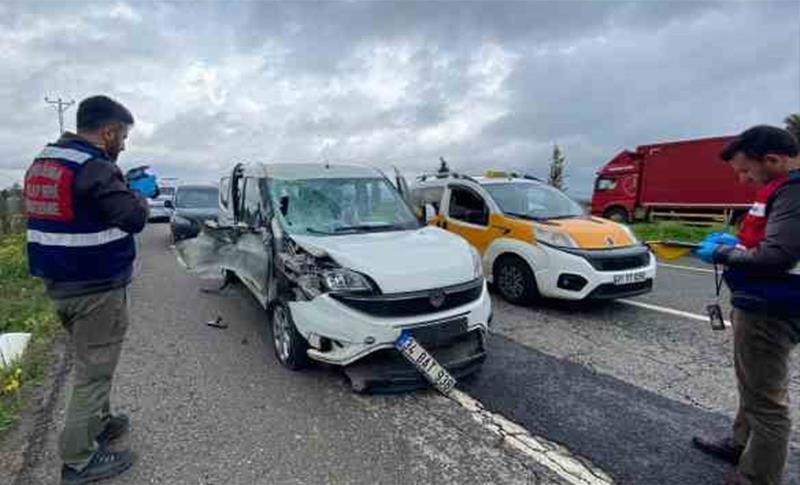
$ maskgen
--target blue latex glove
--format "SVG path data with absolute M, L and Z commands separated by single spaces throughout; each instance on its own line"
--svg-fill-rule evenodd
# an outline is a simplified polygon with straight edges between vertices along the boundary
M 694 254 L 700 259 L 705 262 L 710 264 L 715 262 L 715 255 L 717 250 L 724 245 L 713 242 L 707 241 L 701 243 L 700 247 L 694 251 Z
M 149 198 L 154 198 L 158 196 L 159 192 L 156 174 L 151 170 L 149 166 L 145 165 L 131 169 L 126 173 L 126 178 L 129 188 L 139 193 L 144 197 Z
M 150 198 L 154 198 L 158 196 L 159 192 L 156 177 L 153 175 L 146 175 L 146 176 L 135 179 L 129 182 L 129 187 L 133 190 L 139 192 L 143 197 Z
M 740 242 L 738 238 L 734 235 L 729 233 L 723 232 L 715 232 L 706 237 L 706 239 L 700 244 L 708 243 L 712 243 L 724 245 L 729 246 L 737 246 Z

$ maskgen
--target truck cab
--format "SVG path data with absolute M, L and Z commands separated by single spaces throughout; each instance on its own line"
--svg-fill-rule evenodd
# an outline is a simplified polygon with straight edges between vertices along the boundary
M 184 266 L 195 271 L 224 272 L 239 279 L 267 312 L 276 358 L 289 369 L 299 369 L 312 360 L 344 367 L 357 391 L 384 386 L 413 385 L 421 380 L 419 373 L 393 348 L 401 335 L 411 335 L 457 378 L 477 371 L 485 357 L 484 341 L 492 308 L 478 253 L 463 240 L 441 229 L 421 224 L 396 189 L 381 172 L 367 167 L 344 165 L 300 164 L 238 164 L 220 183 L 219 218 L 208 225 L 198 239 L 178 245 L 179 257 Z
M 599 171 L 596 180 L 591 205 L 591 215 L 602 217 L 620 223 L 627 223 L 633 220 L 635 212 L 639 187 L 640 167 L 640 160 L 636 153 L 624 151 L 617 155 Z
M 571 300 L 620 298 L 651 292 L 656 271 L 656 260 L 647 247 L 640 243 L 626 226 L 607 220 L 586 215 L 582 207 L 560 191 L 532 177 L 491 170 L 483 178 L 454 174 L 420 176 L 410 190 L 410 200 L 418 215 L 434 225 L 461 236 L 480 252 L 487 278 L 507 301 L 519 304 L 531 303 L 539 296 Z

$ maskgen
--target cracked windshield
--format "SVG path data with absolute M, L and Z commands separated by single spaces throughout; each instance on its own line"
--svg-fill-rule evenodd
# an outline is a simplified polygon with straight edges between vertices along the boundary
M 0 484 L 330 485 L 800 485 L 800 31 L 800 0 L 0 0 L 0 437 Z
M 280 207 L 287 230 L 293 233 L 315 234 L 319 235 L 409 229 L 417 227 L 419 223 L 397 192 L 386 180 L 375 178 L 347 179 L 322 179 L 287 180 L 275 179 L 269 180 L 268 184 L 272 205 Z

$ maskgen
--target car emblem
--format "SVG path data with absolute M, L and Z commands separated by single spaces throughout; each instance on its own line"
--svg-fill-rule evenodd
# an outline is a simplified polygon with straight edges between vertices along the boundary
M 441 290 L 435 290 L 430 293 L 429 298 L 430 304 L 435 308 L 440 308 L 444 303 L 446 298 L 446 294 Z
M 613 238 L 609 236 L 605 239 L 606 246 L 610 247 L 615 245 L 615 242 Z

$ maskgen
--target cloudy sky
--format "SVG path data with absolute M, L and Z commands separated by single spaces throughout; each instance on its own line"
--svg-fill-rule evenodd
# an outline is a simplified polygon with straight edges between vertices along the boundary
M 515 168 L 545 176 L 553 143 L 559 143 L 567 158 L 570 193 L 582 197 L 590 193 L 593 173 L 619 150 L 657 141 L 731 134 L 755 123 L 781 124 L 787 114 L 800 111 L 800 0 L 698 3 L 685 1 L 341 2 L 52 2 L 0 0 L 0 187 L 17 180 L 39 147 L 57 136 L 57 118 L 44 96 L 76 99 L 104 92 L 129 106 L 138 120 L 120 162 L 123 168 L 148 162 L 162 175 L 175 175 L 188 180 L 213 180 L 236 161 L 319 161 L 367 163 L 385 168 L 395 165 L 409 173 L 435 168 L 441 155 L 456 169 L 475 173 L 490 167 Z M 74 107 L 67 114 L 67 128 L 74 129 Z

